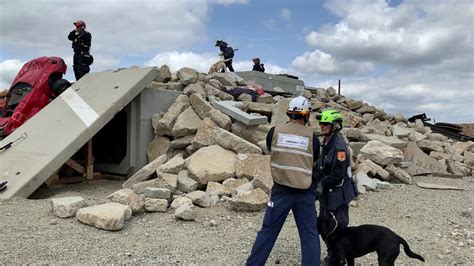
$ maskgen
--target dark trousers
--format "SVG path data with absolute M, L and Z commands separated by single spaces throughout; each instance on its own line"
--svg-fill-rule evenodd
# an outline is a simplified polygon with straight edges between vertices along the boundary
M 80 78 L 81 78 L 86 74 L 90 72 L 90 67 L 87 65 L 83 63 L 82 56 L 80 53 L 75 53 L 73 57 L 73 69 L 75 76 L 77 82 Z
M 300 239 L 302 260 L 302 265 L 320 265 L 320 246 L 319 237 L 317 229 L 317 214 L 315 204 L 315 193 L 313 189 L 295 191 L 296 190 L 275 184 L 272 189 L 270 201 L 266 209 L 261 230 L 258 233 L 250 255 L 245 265 L 264 265 L 270 254 L 272 249 L 290 210 L 292 210 L 298 230 Z
M 349 221 L 349 208 L 348 204 L 345 204 L 335 210 L 331 211 L 324 204 L 320 204 L 320 213 L 318 219 L 318 229 L 326 243 L 328 254 L 328 265 L 337 265 L 338 261 L 335 257 L 333 257 L 332 247 L 328 245 L 326 239 L 328 235 L 340 230 L 347 228 Z
M 230 72 L 234 72 L 234 70 L 232 64 L 232 57 L 230 60 L 225 62 L 226 67 L 228 68 Z

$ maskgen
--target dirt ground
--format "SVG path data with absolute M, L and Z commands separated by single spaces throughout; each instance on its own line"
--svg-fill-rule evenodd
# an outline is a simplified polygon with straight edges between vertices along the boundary
M 54 216 L 50 210 L 48 198 L 77 195 L 87 198 L 91 204 L 106 202 L 106 196 L 120 188 L 121 182 L 113 181 L 103 181 L 90 184 L 78 184 L 50 190 L 39 189 L 30 200 L 18 199 L 0 201 L 0 250 L 1 264 L 49 264 L 53 263 L 78 264 L 128 263 L 135 264 L 149 263 L 210 264 L 243 264 L 248 255 L 257 232 L 261 225 L 263 212 L 252 213 L 234 212 L 222 206 L 199 210 L 197 222 L 176 221 L 171 211 L 164 213 L 144 213 L 131 218 L 123 230 L 116 232 L 103 231 L 80 223 L 75 218 L 61 219 Z M 393 190 L 381 190 L 360 196 L 355 207 L 350 207 L 351 225 L 356 225 L 369 223 L 387 226 L 407 240 L 412 250 L 424 256 L 427 265 L 448 265 L 456 264 L 473 265 L 474 254 L 472 214 L 474 178 L 452 179 L 433 177 L 417 177 L 416 181 L 430 182 L 461 187 L 465 191 L 423 189 L 413 185 L 394 184 Z M 300 260 L 300 251 L 298 234 L 292 215 L 290 214 L 268 260 L 268 264 L 297 264 Z M 421 265 L 420 261 L 409 258 L 401 251 L 396 265 Z M 358 265 L 377 264 L 375 252 L 355 260 Z M 322 247 L 322 257 L 326 254 L 323 242 Z

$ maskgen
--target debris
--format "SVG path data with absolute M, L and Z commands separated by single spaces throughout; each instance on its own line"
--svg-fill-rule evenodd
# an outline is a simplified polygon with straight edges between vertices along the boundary
M 420 182 L 416 182 L 417 186 L 421 187 L 422 188 L 432 189 L 445 190 L 463 190 L 465 189 L 461 188 L 453 186 L 444 185 L 440 184 L 428 183 Z

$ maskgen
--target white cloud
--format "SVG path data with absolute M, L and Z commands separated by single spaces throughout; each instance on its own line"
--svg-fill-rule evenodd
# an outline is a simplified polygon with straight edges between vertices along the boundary
M 306 52 L 302 55 L 295 58 L 291 64 L 293 68 L 300 72 L 308 74 L 321 75 L 352 75 L 365 74 L 371 71 L 373 67 L 371 63 L 365 62 L 358 62 L 354 60 L 344 60 L 342 61 L 338 60 L 329 54 L 323 52 L 319 50 L 316 50 L 312 52 Z
M 395 7 L 390 7 L 385 0 L 334 0 L 325 2 L 326 7 L 341 19 L 332 25 L 326 25 L 306 35 L 305 41 L 316 50 L 296 57 L 292 64 L 295 69 L 302 72 L 301 76 L 307 85 L 319 87 L 337 86 L 337 78 L 342 80 L 342 94 L 351 98 L 362 100 L 381 108 L 390 113 L 402 113 L 407 117 L 424 112 L 435 120 L 455 123 L 474 122 L 474 89 L 474 34 L 473 19 L 474 15 L 472 1 L 465 0 L 427 1 L 406 0 Z M 456 16 L 446 15 L 446 10 Z M 323 76 L 324 73 L 333 75 L 334 77 Z
M 328 25 L 317 31 L 313 31 L 306 36 L 306 42 L 310 45 L 330 54 L 335 54 L 340 58 L 362 60 L 370 60 L 377 63 L 386 63 L 404 66 L 434 64 L 442 62 L 445 58 L 467 54 L 472 55 L 474 43 L 474 27 L 472 27 L 473 9 L 472 2 L 468 0 L 462 0 L 440 1 L 430 4 L 425 1 L 406 0 L 395 8 L 390 7 L 384 0 L 336 0 L 326 2 L 326 6 L 333 12 L 343 18 L 334 25 Z M 449 11 L 457 16 L 446 16 L 446 10 L 451 10 Z
M 11 85 L 12 82 L 18 73 L 19 69 L 20 70 L 24 63 L 19 60 L 13 59 L 15 60 L 6 60 L 2 62 L 0 62 L 0 90 L 8 89 Z
M 249 0 L 215 0 L 216 2 L 216 3 L 224 5 L 241 4 L 248 4 Z
M 275 19 L 267 19 L 263 21 L 263 24 L 265 28 L 271 31 L 275 31 L 277 28 L 277 24 Z
M 19 0 L 14 2 L 8 1 L 1 1 L 0 35 L 2 50 L 20 54 L 25 58 L 31 58 L 47 55 L 56 55 L 64 58 L 72 55 L 71 42 L 67 39 L 67 35 L 73 28 L 72 22 L 78 19 L 84 20 L 87 24 L 87 28 L 92 34 L 92 53 L 96 59 L 94 67 L 98 70 L 106 68 L 117 68 L 124 56 L 141 56 L 162 50 L 190 48 L 196 43 L 206 38 L 209 7 L 210 1 L 202 0 L 189 1 L 185 0 L 162 0 L 158 1 L 144 0 L 134 2 L 113 0 L 72 2 L 66 2 L 59 0 L 39 0 L 33 1 Z
M 291 10 L 287 8 L 283 8 L 280 13 L 280 16 L 286 21 L 291 21 L 292 17 L 292 12 Z

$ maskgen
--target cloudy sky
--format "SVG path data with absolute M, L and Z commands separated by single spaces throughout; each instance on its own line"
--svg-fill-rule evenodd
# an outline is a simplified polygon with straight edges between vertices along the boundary
M 159 66 L 166 64 L 174 71 L 185 66 L 204 72 L 218 59 L 218 50 L 214 45 L 215 39 L 223 39 L 238 49 L 234 58 L 235 70 L 251 70 L 251 58 L 259 55 L 269 73 L 287 73 L 301 77 L 307 86 L 322 87 L 337 86 L 337 80 L 341 79 L 343 95 L 370 103 L 390 113 L 402 113 L 407 117 L 424 112 L 438 122 L 464 123 L 474 121 L 474 2 L 470 0 L 244 0 L 87 0 L 77 1 L 55 0 L 0 0 L 0 88 L 8 88 L 16 74 L 24 63 L 36 57 L 56 55 L 64 58 L 69 67 L 66 78 L 73 80 L 71 44 L 66 35 L 73 29 L 72 22 L 79 19 L 86 21 L 88 31 L 92 33 L 92 53 L 95 58 L 92 72 L 131 66 Z

